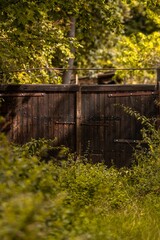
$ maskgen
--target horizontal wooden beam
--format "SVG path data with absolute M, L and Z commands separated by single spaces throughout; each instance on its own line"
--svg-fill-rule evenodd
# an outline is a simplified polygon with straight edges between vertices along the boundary
M 157 86 L 152 84 L 150 85 L 149 83 L 148 85 L 144 84 L 137 84 L 133 85 L 133 84 L 128 85 L 124 85 L 112 84 L 114 85 L 110 84 L 112 85 L 83 85 L 82 88 L 82 92 L 111 92 L 115 91 L 113 92 L 131 91 L 155 91 L 157 90 Z
M 75 92 L 79 90 L 79 86 L 77 85 L 67 85 L 63 84 L 59 85 L 47 84 L 24 84 L 20 85 L 16 84 L 8 84 L 10 85 L 5 84 L 1 84 L 0 87 L 0 93 L 3 92 L 8 92 L 6 93 L 15 92 L 48 92 L 73 92 L 71 91 Z
M 147 91 L 144 92 L 143 90 L 143 92 L 141 91 L 137 91 L 139 92 L 134 92 L 120 93 L 114 93 L 108 94 L 108 97 L 120 97 L 135 96 L 147 96 L 154 95 L 158 95 L 158 91 L 153 91 L 155 92 L 151 91 L 153 92 L 149 91 L 151 92 Z
M 46 93 L 0 93 L 0 97 L 43 97 L 45 94 Z
M 38 92 L 76 92 L 80 90 L 80 86 L 81 87 L 81 92 L 102 92 L 102 91 L 106 92 L 119 91 L 119 92 L 124 91 L 156 91 L 157 87 L 156 85 L 151 84 L 146 85 L 146 84 L 124 85 L 112 84 L 114 85 L 85 85 L 81 86 L 76 85 L 64 84 L 57 85 L 49 84 L 20 84 L 22 85 L 16 84 L 0 84 L 0 93 L 5 92 L 9 93 L 12 92 Z

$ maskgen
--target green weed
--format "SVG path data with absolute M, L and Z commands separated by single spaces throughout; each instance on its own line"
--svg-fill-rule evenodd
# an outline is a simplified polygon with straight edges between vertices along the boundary
M 149 145 L 145 148 L 139 145 L 135 155 L 136 161 L 131 168 L 123 168 L 118 170 L 114 167 L 108 168 L 103 164 L 92 164 L 82 158 L 75 161 L 74 155 L 70 154 L 68 149 L 62 147 L 58 150 L 62 153 L 58 161 L 62 163 L 58 165 L 55 160 L 58 156 L 49 155 L 50 151 L 54 150 L 54 143 L 44 139 L 38 140 L 33 140 L 22 147 L 14 146 L 9 143 L 4 135 L 0 134 L 0 239 L 5 240 L 93 240 L 160 240 L 160 168 L 159 153 L 160 147 L 159 140 L 159 131 L 151 124 L 147 122 L 147 127 L 142 132 L 144 140 Z

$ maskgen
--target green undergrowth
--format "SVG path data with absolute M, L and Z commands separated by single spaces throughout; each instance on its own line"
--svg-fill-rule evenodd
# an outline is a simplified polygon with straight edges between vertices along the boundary
M 114 167 L 109 168 L 102 164 L 91 164 L 86 159 L 77 158 L 64 147 L 53 147 L 53 143 L 44 139 L 38 140 L 33 140 L 21 147 L 12 145 L 9 143 L 4 135 L 0 134 L 0 239 L 3 240 L 107 240 L 160 240 L 160 144 L 158 140 L 159 136 L 159 130 L 152 130 L 152 127 L 147 126 L 143 131 L 143 135 L 145 143 L 147 142 L 147 147 L 138 146 L 135 156 L 135 162 L 131 168 L 125 168 L 117 169 Z

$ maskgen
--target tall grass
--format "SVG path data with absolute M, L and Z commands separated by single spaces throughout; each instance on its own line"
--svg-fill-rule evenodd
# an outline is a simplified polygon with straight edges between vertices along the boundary
M 131 168 L 123 168 L 118 170 L 114 167 L 108 168 L 102 164 L 93 164 L 89 163 L 83 159 L 75 161 L 75 157 L 65 150 L 66 154 L 57 161 L 49 156 L 47 162 L 43 154 L 49 150 L 53 150 L 49 142 L 43 140 L 35 141 L 20 148 L 13 146 L 9 143 L 4 135 L 0 135 L 0 239 L 5 240 L 100 240 L 160 240 L 160 146 L 159 131 L 142 116 L 144 127 L 142 134 L 146 147 L 138 146 L 135 156 L 135 162 Z

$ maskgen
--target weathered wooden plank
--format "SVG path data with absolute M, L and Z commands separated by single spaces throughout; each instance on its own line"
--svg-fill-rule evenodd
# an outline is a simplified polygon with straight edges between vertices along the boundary
M 20 137 L 21 135 L 21 140 L 23 143 L 27 142 L 28 138 L 27 134 L 28 132 L 28 102 L 29 98 L 27 97 L 25 97 L 21 98 L 17 97 L 17 102 L 18 100 L 21 104 L 21 117 L 20 115 L 21 119 L 21 125 L 19 129 L 18 130 Z
M 38 107 L 39 123 L 39 134 L 40 138 L 44 138 L 45 136 L 45 130 L 46 132 L 45 125 L 45 109 L 47 108 L 47 104 L 45 107 L 44 99 L 46 98 L 38 97 L 37 96 L 38 103 Z
M 82 150 L 81 148 L 82 138 L 81 138 L 82 136 L 81 131 L 82 133 L 81 129 L 81 125 L 82 117 L 81 119 L 82 111 L 81 113 L 82 109 L 82 98 L 81 87 L 80 89 L 76 94 L 76 151 L 78 155 L 80 155 Z
M 4 92 L 8 93 L 15 92 L 19 93 L 32 92 L 37 92 L 35 93 L 42 92 L 59 92 L 57 91 L 63 92 L 61 91 L 67 92 L 65 91 L 75 92 L 79 90 L 80 86 L 76 85 L 61 85 L 41 84 L 24 84 L 20 85 L 16 84 L 14 85 L 0 84 L 0 92 Z M 104 91 L 106 92 L 115 91 L 113 92 L 122 91 L 155 91 L 157 88 L 157 86 L 153 84 L 143 85 L 145 84 L 126 85 L 118 85 L 113 84 L 115 85 L 92 85 L 88 86 L 88 85 L 81 86 L 81 90 L 85 92 L 87 91 L 89 92 L 90 91 L 94 92 L 95 91 L 100 92 Z
M 88 86 L 84 85 L 82 87 L 82 92 L 115 92 L 132 91 L 155 91 L 156 89 L 156 85 L 149 85 L 151 84 L 146 85 L 142 84 L 128 85 L 121 85 L 115 84 L 113 85 L 92 85 Z
M 104 109 L 105 103 L 105 96 L 104 92 L 100 93 L 99 94 L 99 118 L 102 120 L 100 120 L 104 125 L 105 121 L 104 112 L 106 110 Z M 104 160 L 105 143 L 104 140 L 104 126 L 100 126 L 99 129 L 100 133 L 99 134 L 99 141 L 98 145 L 100 146 L 100 152 L 102 155 L 102 157 L 101 161 Z
M 59 143 L 59 134 L 58 132 L 59 128 L 57 124 L 54 123 L 57 121 L 59 121 L 59 94 L 57 91 L 56 93 L 52 94 L 54 93 L 51 93 L 51 102 L 48 104 L 50 104 L 51 120 L 52 120 L 51 125 L 53 136 L 56 140 L 57 144 Z
M 76 92 L 71 92 L 69 95 L 69 101 L 68 105 L 69 115 L 69 119 L 68 119 L 71 123 L 75 123 L 73 124 L 69 124 L 68 127 L 67 139 L 68 145 L 73 152 L 76 152 Z
M 31 140 L 32 137 L 33 139 L 32 133 L 33 135 L 33 113 L 32 104 L 32 100 L 33 98 L 32 97 L 28 99 L 28 120 L 27 118 L 28 125 L 28 129 L 27 136 L 28 134 L 27 138 L 27 142 Z
M 8 135 L 9 139 L 22 143 L 26 142 L 31 138 L 37 138 L 41 137 L 50 138 L 58 137 L 58 144 L 64 144 L 80 154 L 88 152 L 95 162 L 104 159 L 107 165 L 111 165 L 112 160 L 118 167 L 130 164 L 129 156 L 131 156 L 135 144 L 134 140 L 141 139 L 140 130 L 142 126 L 135 118 L 128 115 L 122 108 L 118 108 L 116 104 L 128 106 L 146 116 L 151 117 L 157 117 L 158 111 L 153 101 L 157 98 L 157 91 L 154 85 L 140 85 L 88 86 L 81 86 L 39 85 L 16 85 L 6 86 L 0 86 L 0 96 L 6 100 L 0 108 L 1 112 L 6 118 L 6 123 L 1 124 L 1 131 L 5 131 Z M 114 141 L 118 139 L 123 139 L 128 145 L 121 141 Z M 128 138 L 132 141 L 127 142 Z M 115 97 L 107 97 L 111 95 Z
M 135 96 L 145 96 L 156 95 L 159 93 L 156 91 L 144 91 L 146 92 L 142 91 L 138 91 L 136 92 L 129 92 L 125 93 L 127 92 L 119 93 L 112 93 L 108 94 L 108 97 L 118 97 L 116 96 L 120 97 Z
M 28 92 L 37 92 L 35 93 L 42 92 L 59 92 L 57 91 L 64 92 L 68 91 L 73 92 L 71 91 L 75 92 L 79 90 L 79 86 L 77 85 L 62 85 L 44 84 L 21 84 L 23 85 L 13 84 L 8 85 L 6 84 L 0 84 L 0 92 L 9 92 L 7 93 L 14 92 L 19 92 L 23 93 Z
M 92 153 L 96 153 L 94 152 L 95 148 L 95 126 L 91 125 L 88 128 L 89 133 L 90 131 L 90 140 L 89 138 L 90 144 L 90 152 Z M 95 93 L 93 92 L 91 92 L 89 96 L 89 114 L 93 119 L 95 116 Z
M 38 112 L 39 114 L 38 107 L 38 98 L 32 98 L 32 111 L 33 127 L 33 132 L 32 134 L 33 138 L 38 139 L 39 137 L 39 122 L 38 117 L 39 119 Z
M 2 118 L 3 116 L 3 121 L 0 122 L 0 130 L 1 132 L 5 132 L 6 134 L 8 133 L 10 124 L 9 121 L 8 117 L 9 113 L 9 109 L 7 108 L 8 106 L 8 101 L 7 103 L 5 99 L 4 98 L 0 105 L 0 114 Z
M 87 122 L 89 118 L 90 114 L 89 101 L 89 94 L 87 92 L 83 93 L 82 91 L 81 102 L 81 141 L 82 139 L 81 146 L 81 150 L 82 154 L 87 153 L 88 155 L 88 151 L 90 147 L 90 132 L 88 131 L 88 127 L 84 125 L 82 125 L 83 122 Z
M 55 105 L 54 96 L 56 96 L 51 93 L 47 93 L 48 99 L 48 123 L 49 127 L 48 128 L 49 132 L 48 133 L 49 139 L 53 139 L 51 140 L 55 139 L 55 131 L 54 116 L 54 103 Z
M 49 99 L 48 94 L 45 94 L 45 96 L 43 100 L 44 108 L 44 138 L 49 139 Z
M 0 97 L 43 97 L 45 94 L 46 93 L 0 93 Z

